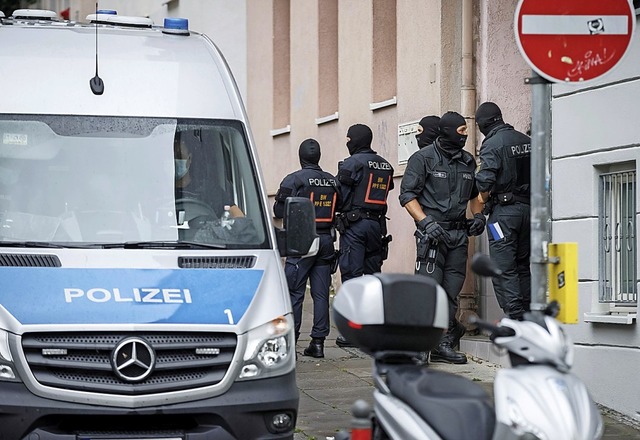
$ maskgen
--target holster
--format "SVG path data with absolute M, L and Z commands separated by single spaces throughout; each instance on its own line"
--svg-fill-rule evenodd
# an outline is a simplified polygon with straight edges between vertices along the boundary
M 340 250 L 335 250 L 330 266 L 331 274 L 335 274 L 339 266 L 339 264 Z
M 438 241 L 431 239 L 421 230 L 418 228 L 414 234 L 418 239 L 417 244 L 416 261 L 427 264 L 427 272 L 432 273 L 436 263 L 438 248 Z
M 392 240 L 392 235 L 389 234 L 382 237 L 382 249 L 381 247 L 382 253 L 382 259 L 383 261 L 387 259 L 389 254 L 389 244 Z
M 344 234 L 344 233 L 348 228 L 350 224 L 346 217 L 344 213 L 339 213 L 337 214 L 336 214 L 334 222 L 335 228 L 340 234 Z
M 417 239 L 416 243 L 417 249 L 417 261 L 425 262 L 426 261 L 429 245 L 429 239 L 425 233 L 422 230 L 418 229 L 414 232 L 414 235 Z

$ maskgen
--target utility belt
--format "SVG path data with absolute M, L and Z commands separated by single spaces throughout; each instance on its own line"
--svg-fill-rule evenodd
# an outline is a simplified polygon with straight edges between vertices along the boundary
M 447 230 L 465 230 L 467 229 L 467 225 L 466 221 L 462 220 L 460 221 L 440 221 L 436 222 L 444 229 Z
M 379 220 L 382 219 L 383 215 L 381 211 L 372 211 L 359 209 L 355 209 L 347 212 L 345 214 L 350 222 L 355 222 L 363 218 Z
M 350 225 L 364 218 L 369 219 L 373 219 L 379 222 L 383 226 L 384 215 L 382 212 L 365 210 L 361 209 L 355 209 L 350 211 L 342 213 L 337 214 L 335 218 L 335 226 L 339 233 L 344 233 L 350 226 Z M 385 235 L 386 235 L 386 231 L 383 231 Z
M 492 197 L 497 204 L 502 205 L 509 205 L 513 204 L 517 202 L 529 205 L 530 203 L 530 197 L 518 194 L 515 194 L 511 192 L 501 193 L 493 194 Z

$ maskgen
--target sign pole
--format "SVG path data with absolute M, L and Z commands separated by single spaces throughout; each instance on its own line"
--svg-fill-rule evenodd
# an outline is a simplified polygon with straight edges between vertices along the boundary
M 532 116 L 531 139 L 531 180 L 530 184 L 531 206 L 531 250 L 530 254 L 531 270 L 531 310 L 544 310 L 546 306 L 548 279 L 548 246 L 550 239 L 550 189 L 551 135 L 551 83 L 533 71 L 531 78 L 526 78 L 525 83 L 532 85 Z

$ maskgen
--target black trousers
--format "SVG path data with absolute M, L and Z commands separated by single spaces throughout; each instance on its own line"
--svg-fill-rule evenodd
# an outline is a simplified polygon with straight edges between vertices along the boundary
M 351 224 L 344 233 L 340 234 L 340 257 L 339 264 L 342 282 L 354 278 L 367 274 L 372 274 L 380 271 L 383 263 L 382 242 L 382 229 L 378 219 L 363 218 Z
M 490 255 L 502 272 L 501 276 L 493 278 L 493 285 L 497 300 L 504 313 L 511 319 L 520 319 L 524 313 L 530 309 L 531 295 L 530 248 L 530 205 L 517 202 L 511 205 L 496 205 L 487 221 L 487 227 Z
M 331 282 L 331 269 L 330 264 L 334 254 L 333 238 L 328 234 L 320 234 L 320 247 L 318 252 L 315 256 L 303 258 L 287 258 L 285 266 L 285 273 L 288 285 L 293 312 L 296 339 L 299 337 L 302 319 L 303 305 L 308 279 L 310 282 L 310 292 L 313 302 L 313 323 L 310 337 L 315 338 L 325 338 L 330 333 L 329 300 L 329 294 Z
M 426 262 L 416 261 L 415 273 L 428 276 L 436 280 L 443 288 L 447 294 L 448 298 L 449 312 L 449 331 L 456 327 L 457 320 L 455 319 L 458 307 L 458 297 L 465 280 L 468 255 L 468 237 L 465 230 L 447 230 L 445 238 L 438 240 L 437 253 L 435 264 L 427 264 Z

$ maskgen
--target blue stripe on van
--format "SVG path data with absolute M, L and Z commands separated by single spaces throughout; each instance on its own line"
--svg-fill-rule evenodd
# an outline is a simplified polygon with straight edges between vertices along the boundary
M 214 270 L 194 269 L 167 270 L 147 269 L 78 269 L 6 267 L 0 269 L 0 304 L 22 324 L 98 324 L 121 323 L 143 324 L 149 323 L 218 324 L 235 324 L 242 318 L 257 291 L 263 275 L 263 270 L 218 269 Z

